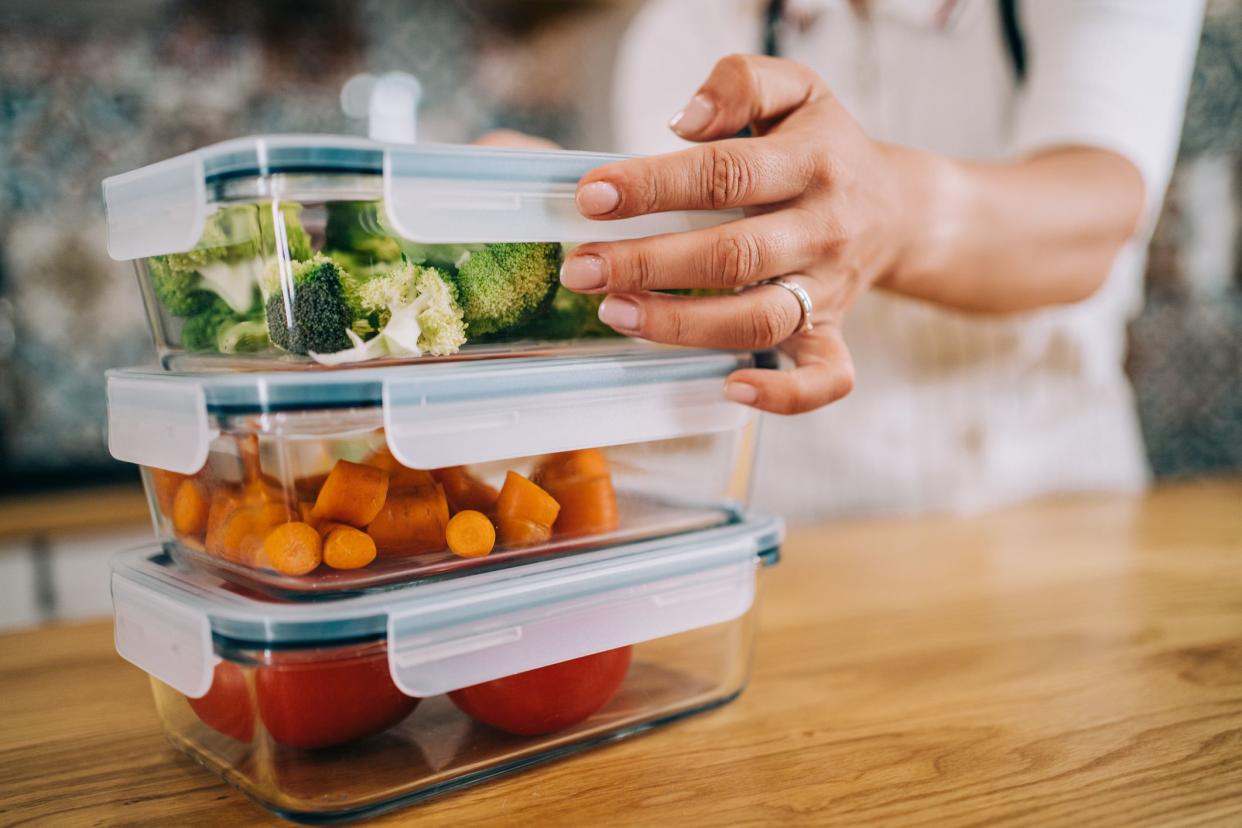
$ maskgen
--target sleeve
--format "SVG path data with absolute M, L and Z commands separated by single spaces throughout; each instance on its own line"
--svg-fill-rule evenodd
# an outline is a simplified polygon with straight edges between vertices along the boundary
M 1019 156 L 1056 146 L 1087 145 L 1115 151 L 1132 162 L 1143 177 L 1149 214 L 1162 200 L 1176 153 L 1203 13 L 1203 0 L 1028 0 L 1019 3 L 1020 19 L 1027 52 L 1028 74 L 1017 105 L 1011 154 Z

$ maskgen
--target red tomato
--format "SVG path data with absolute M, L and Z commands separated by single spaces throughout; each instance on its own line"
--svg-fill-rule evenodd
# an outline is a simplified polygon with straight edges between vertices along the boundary
M 386 652 L 374 652 L 341 658 L 314 657 L 304 653 L 286 653 L 279 659 L 257 671 L 256 686 L 258 709 L 266 728 L 275 741 L 286 746 L 305 749 L 329 747 L 378 733 L 398 723 L 412 712 L 419 700 L 405 695 L 395 686 L 390 675 Z
M 536 669 L 454 691 L 448 695 L 460 709 L 480 722 L 516 735 L 537 735 L 549 733 L 577 724 L 594 714 L 612 698 L 622 683 L 630 665 L 632 646 L 620 648 Z
M 253 711 L 243 669 L 237 664 L 226 660 L 215 666 L 211 688 L 203 697 L 195 699 L 187 697 L 187 702 L 202 722 L 220 733 L 243 742 L 249 742 L 253 734 Z

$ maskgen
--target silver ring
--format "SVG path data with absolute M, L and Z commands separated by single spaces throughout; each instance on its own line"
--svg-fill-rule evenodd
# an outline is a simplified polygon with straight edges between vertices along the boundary
M 801 314 L 800 326 L 794 335 L 807 333 L 813 330 L 813 307 L 811 299 L 803 287 L 786 276 L 768 280 L 763 283 L 782 287 L 790 291 L 796 298 L 801 308 Z

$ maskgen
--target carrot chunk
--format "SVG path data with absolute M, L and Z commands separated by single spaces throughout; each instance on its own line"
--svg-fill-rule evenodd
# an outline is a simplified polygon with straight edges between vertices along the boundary
M 376 544 L 370 536 L 361 530 L 350 526 L 337 525 L 324 535 L 323 548 L 323 560 L 329 567 L 340 570 L 358 569 L 369 565 L 377 556 Z
M 174 530 L 177 536 L 183 538 L 191 538 L 202 541 L 207 528 L 210 508 L 210 500 L 206 487 L 198 481 L 188 478 L 183 480 L 177 490 L 173 504 L 172 519 Z
M 322 560 L 322 543 L 319 533 L 309 524 L 298 521 L 281 524 L 268 532 L 262 543 L 262 551 L 267 564 L 280 573 L 294 576 L 305 575 L 318 567 Z
M 561 511 L 556 523 L 556 535 L 579 536 L 612 532 L 620 527 L 619 512 L 606 454 L 602 449 L 593 448 L 559 453 L 546 457 L 533 476 L 535 481 L 560 503 Z
M 488 555 L 494 547 L 496 539 L 496 533 L 491 521 L 484 513 L 474 510 L 463 510 L 454 515 L 449 521 L 446 531 L 446 539 L 449 549 L 457 556 L 467 558 L 482 557 Z
M 368 465 L 339 460 L 332 469 L 319 492 L 311 515 L 318 520 L 333 520 L 359 527 L 364 527 L 376 518 L 384 503 L 389 483 L 387 472 Z
M 546 491 L 528 479 L 513 471 L 509 471 L 497 502 L 497 513 L 500 541 L 507 546 L 529 546 L 549 540 L 560 509 L 559 503 Z
M 182 483 L 189 478 L 185 475 L 153 467 L 148 467 L 148 472 L 157 503 L 162 514 L 166 517 L 170 517 L 173 511 L 176 495 Z
M 379 557 L 398 557 L 442 550 L 446 546 L 445 533 L 449 518 L 449 508 L 443 488 L 439 484 L 415 489 L 390 492 L 380 511 L 365 529 L 375 543 Z
M 369 465 L 387 472 L 389 476 L 389 488 L 393 490 L 402 489 L 416 489 L 432 485 L 437 481 L 433 478 L 432 473 L 425 470 L 415 469 L 404 466 L 394 457 L 388 447 L 384 446 L 374 452 L 362 462 Z
M 499 493 L 495 488 L 471 474 L 463 465 L 438 469 L 431 472 L 436 481 L 444 487 L 450 507 L 454 512 L 469 510 L 479 511 L 486 514 L 494 512 Z

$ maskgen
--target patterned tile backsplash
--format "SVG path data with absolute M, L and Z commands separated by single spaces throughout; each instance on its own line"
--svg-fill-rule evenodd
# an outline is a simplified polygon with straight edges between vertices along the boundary
M 341 114 L 337 90 L 352 73 L 401 69 L 417 75 L 425 86 L 420 132 L 432 140 L 465 140 L 495 125 L 545 134 L 570 146 L 606 146 L 606 113 L 580 103 L 604 98 L 609 55 L 584 44 L 607 42 L 625 22 L 626 4 L 534 3 L 522 14 L 495 15 L 498 0 L 439 0 L 191 3 L 155 0 L 40 5 L 31 0 L 0 4 L 0 445 L 1 491 L 47 482 L 70 482 L 128 473 L 109 461 L 104 443 L 102 373 L 107 368 L 153 358 L 133 273 L 105 255 L 99 181 L 110 174 L 224 138 L 264 131 L 360 131 Z M 1154 468 L 1162 475 L 1242 468 L 1242 315 L 1239 220 L 1242 184 L 1242 0 L 1215 0 L 1210 5 L 1177 174 L 1153 244 L 1147 309 L 1134 325 L 1131 366 Z

